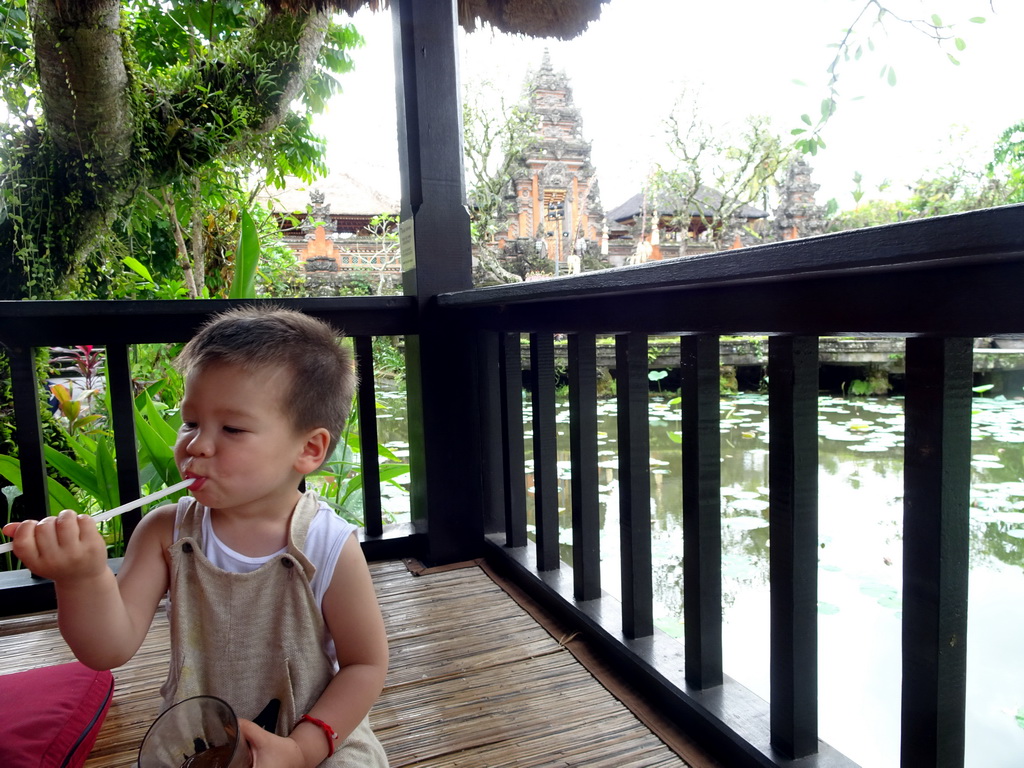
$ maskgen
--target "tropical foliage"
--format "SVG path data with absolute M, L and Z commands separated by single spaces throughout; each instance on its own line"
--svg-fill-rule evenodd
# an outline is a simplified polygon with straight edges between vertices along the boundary
M 10 118 L 0 132 L 0 298 L 56 297 L 69 286 L 77 295 L 106 297 L 133 290 L 139 270 L 123 261 L 130 256 L 162 284 L 165 277 L 179 281 L 171 295 L 223 295 L 244 210 L 255 211 L 247 175 L 256 167 L 267 180 L 293 174 L 307 179 L 322 169 L 322 145 L 310 128 L 310 120 L 337 88 L 335 77 L 352 66 L 345 50 L 362 42 L 355 29 L 331 21 L 331 3 L 313 0 L 285 3 L 256 0 L 92 0 L 77 2 L 11 0 L 0 12 L 0 92 Z

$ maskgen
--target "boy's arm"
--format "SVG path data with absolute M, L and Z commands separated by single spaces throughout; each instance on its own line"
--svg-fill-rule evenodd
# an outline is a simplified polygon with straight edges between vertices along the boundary
M 329 630 L 335 641 L 340 669 L 311 710 L 307 714 L 328 724 L 337 733 L 336 748 L 353 731 L 367 714 L 382 690 L 388 667 L 388 648 L 385 628 L 368 568 L 355 534 L 347 539 L 337 562 L 331 583 L 323 599 L 323 612 Z M 274 737 L 247 723 L 243 724 L 243 732 L 258 755 L 266 749 L 265 758 L 269 758 L 273 749 L 290 747 L 295 761 L 283 754 L 269 763 L 278 766 L 289 765 L 317 766 L 328 754 L 326 731 L 314 724 L 305 721 L 295 727 L 288 740 L 290 745 L 274 744 Z M 300 763 L 297 752 L 302 752 Z
M 21 523 L 14 532 L 15 552 L 31 571 L 54 581 L 58 605 L 58 622 L 61 633 L 78 659 L 94 669 L 108 669 L 121 665 L 131 658 L 144 640 L 159 600 L 167 589 L 168 574 L 161 541 L 169 540 L 175 507 L 164 507 L 145 516 L 130 541 L 120 573 L 116 578 L 107 563 L 106 543 L 90 517 L 68 510 L 38 523 Z

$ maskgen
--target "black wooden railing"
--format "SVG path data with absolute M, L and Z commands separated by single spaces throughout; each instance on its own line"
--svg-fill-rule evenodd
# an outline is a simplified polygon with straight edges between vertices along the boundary
M 198 301 L 0 302 L 0 342 L 9 360 L 22 494 L 13 507 L 14 519 L 37 518 L 48 510 L 48 495 L 39 406 L 41 387 L 36 352 L 40 348 L 89 344 L 104 347 L 110 399 L 110 422 L 117 461 L 119 498 L 122 503 L 141 497 L 134 419 L 134 391 L 129 362 L 130 347 L 139 344 L 173 344 L 183 342 L 212 314 L 241 303 L 223 300 Z M 416 334 L 415 305 L 405 297 L 276 300 L 276 304 L 297 309 L 331 322 L 353 339 L 360 383 L 357 399 L 362 466 L 365 531 L 366 549 L 383 557 L 397 545 L 401 555 L 410 553 L 409 527 L 395 526 L 384 530 L 380 493 L 372 337 Z M 44 608 L 53 602 L 52 587 L 20 573 L 0 574 L 0 588 L 3 592 L 0 615 L 10 615 Z M 130 537 L 142 514 L 137 510 L 122 517 L 126 537 Z
M 818 337 L 829 335 L 906 336 L 905 512 L 904 516 L 902 762 L 903 766 L 963 766 L 964 738 L 972 337 L 1024 333 L 1024 207 L 1019 206 L 528 284 L 443 294 L 441 308 L 482 330 L 485 401 L 498 403 L 488 425 L 490 462 L 504 470 L 487 473 L 485 498 L 502 500 L 503 512 L 488 519 L 488 556 L 551 606 L 600 638 L 652 697 L 689 726 L 718 743 L 733 765 L 852 765 L 850 761 L 818 740 L 817 720 L 817 459 Z M 722 667 L 721 537 L 718 406 L 718 334 L 769 333 L 771 665 L 770 706 L 724 675 Z M 647 408 L 647 334 L 680 333 L 683 408 L 684 646 L 653 631 Z M 616 334 L 620 523 L 621 603 L 602 595 L 597 544 L 595 333 Z M 560 564 L 552 336 L 567 333 L 570 401 L 572 564 Z M 521 335 L 530 334 L 536 541 L 527 542 L 522 482 Z
M 366 545 L 371 557 L 415 555 L 437 562 L 484 555 L 547 605 L 585 630 L 661 709 L 737 766 L 847 766 L 851 761 L 817 739 L 817 338 L 827 335 L 906 336 L 906 390 L 902 745 L 904 766 L 963 766 L 972 337 L 1024 333 L 1024 208 L 1020 206 L 526 284 L 406 298 L 291 300 L 282 303 L 330 320 L 356 338 L 363 369 L 360 414 L 370 441 L 372 377 L 366 369 L 370 336 L 404 334 L 409 338 L 410 437 L 413 473 L 413 524 L 400 530 L 383 530 L 370 497 Z M 722 667 L 721 545 L 718 402 L 718 335 L 737 333 L 769 334 L 771 605 L 771 691 L 770 705 L 724 674 Z M 139 493 L 127 366 L 129 344 L 182 342 L 204 318 L 228 301 L 0 303 L 0 339 L 11 360 L 26 507 L 46 508 L 32 348 L 87 343 L 107 346 L 122 500 Z M 653 629 L 647 406 L 647 336 L 679 334 L 683 398 L 684 644 Z M 621 543 L 621 602 L 602 591 L 598 542 L 595 335 L 616 334 Z M 553 334 L 569 335 L 572 563 L 560 563 L 555 454 Z M 522 412 L 521 338 L 530 335 L 536 540 L 528 539 Z M 0 611 L 11 613 L 43 608 L 53 593 L 19 573 L 0 578 Z

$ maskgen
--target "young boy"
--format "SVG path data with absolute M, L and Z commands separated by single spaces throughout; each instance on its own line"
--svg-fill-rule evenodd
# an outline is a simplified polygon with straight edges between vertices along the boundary
M 330 326 L 295 311 L 249 307 L 227 312 L 211 320 L 186 346 L 177 361 L 185 379 L 181 427 L 174 452 L 181 476 L 194 479 L 187 499 L 149 512 L 136 529 L 117 578 L 107 566 L 105 544 L 91 518 L 65 510 L 60 515 L 3 529 L 15 538 L 15 552 L 33 572 L 55 580 L 60 631 L 79 660 L 96 669 L 110 669 L 128 661 L 142 644 L 160 600 L 169 592 L 171 667 L 162 691 L 164 707 L 195 694 L 219 695 L 234 707 L 258 768 L 387 766 L 387 758 L 367 722 L 367 713 L 383 688 L 388 660 L 387 639 L 371 579 L 353 528 L 311 494 L 298 491 L 301 479 L 329 459 L 345 423 L 356 383 L 352 361 Z

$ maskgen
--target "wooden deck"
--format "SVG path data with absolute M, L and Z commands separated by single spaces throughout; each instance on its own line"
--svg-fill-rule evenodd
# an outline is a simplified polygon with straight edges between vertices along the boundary
M 569 648 L 578 641 L 571 638 L 556 639 L 528 612 L 477 565 L 414 575 L 403 561 L 371 564 L 391 644 L 391 667 L 384 692 L 371 714 L 371 721 L 394 766 L 485 768 L 501 766 L 578 766 L 618 768 L 650 768 L 715 765 L 674 740 L 674 751 L 594 677 Z M 126 768 L 132 765 L 140 740 L 157 713 L 159 687 L 167 671 L 168 623 L 160 612 L 141 650 L 130 663 L 115 671 L 115 698 L 86 768 Z M 73 658 L 57 631 L 53 612 L 0 621 L 0 674 L 68 661 Z M 673 735 L 649 720 L 653 728 L 673 742 Z

